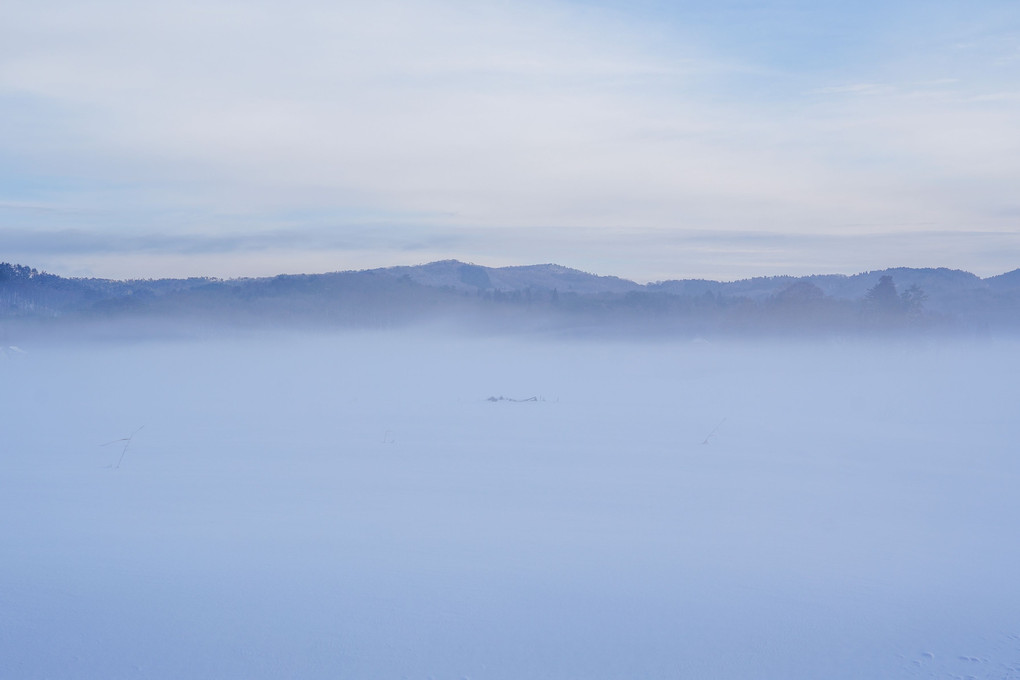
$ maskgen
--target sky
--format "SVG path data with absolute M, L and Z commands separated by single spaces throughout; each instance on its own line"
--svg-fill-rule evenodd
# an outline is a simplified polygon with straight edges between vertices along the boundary
M 946 266 L 989 276 L 1020 267 L 1020 4 L 1014 0 L 838 2 L 788 0 L 572 1 L 462 2 L 454 0 L 290 1 L 6 0 L 0 7 L 0 258 L 63 275 L 120 278 L 176 276 L 252 276 L 369 268 L 454 258 L 491 266 L 549 262 L 644 281 L 684 278 L 734 279 L 773 274 L 853 273 L 895 266 Z

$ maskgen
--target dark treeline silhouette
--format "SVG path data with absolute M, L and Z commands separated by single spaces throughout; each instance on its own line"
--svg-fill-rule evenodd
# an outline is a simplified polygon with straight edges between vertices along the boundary
M 490 268 L 450 260 L 417 266 L 320 274 L 222 280 L 209 278 L 130 280 L 58 277 L 21 265 L 0 263 L 0 323 L 6 328 L 31 326 L 45 328 L 123 321 L 175 324 L 190 321 L 212 328 L 225 325 L 240 326 L 385 328 L 417 323 L 456 323 L 491 332 L 544 331 L 568 333 L 698 335 L 753 333 L 776 334 L 838 334 L 892 332 L 1020 332 L 1020 270 L 984 279 L 962 271 L 943 269 L 893 269 L 850 276 L 762 277 L 732 282 L 677 280 L 642 285 L 615 277 L 598 276 L 556 265 Z

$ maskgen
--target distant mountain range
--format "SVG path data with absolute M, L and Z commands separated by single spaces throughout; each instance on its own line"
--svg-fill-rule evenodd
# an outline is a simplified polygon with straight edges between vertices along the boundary
M 964 271 L 941 268 L 895 268 L 852 275 L 776 276 L 725 282 L 696 279 L 662 281 L 643 285 L 613 276 L 601 276 L 553 264 L 490 268 L 451 259 L 427 264 L 331 273 L 222 280 L 210 278 L 123 280 L 59 277 L 21 265 L 0 263 L 0 328 L 32 326 L 36 328 L 130 320 L 179 324 L 189 320 L 211 327 L 221 325 L 320 325 L 354 327 L 384 327 L 421 322 L 466 324 L 483 329 L 570 332 L 629 333 L 849 332 L 887 330 L 951 330 L 969 332 L 1015 332 L 1020 330 L 1020 269 L 984 279 Z
M 896 268 L 867 272 L 849 276 L 836 274 L 799 277 L 789 276 L 759 277 L 728 282 L 699 279 L 668 280 L 644 285 L 613 276 L 602 276 L 552 264 L 490 268 L 448 260 L 410 267 L 396 267 L 372 270 L 394 276 L 406 276 L 423 285 L 464 289 L 476 288 L 509 291 L 532 289 L 539 290 L 554 290 L 587 295 L 604 293 L 659 292 L 681 295 L 702 295 L 706 292 L 733 297 L 743 297 L 758 300 L 773 296 L 797 282 L 806 281 L 818 287 L 824 295 L 846 300 L 862 298 L 884 275 L 892 276 L 897 286 L 903 288 L 916 285 L 925 290 L 933 308 L 942 309 L 942 303 L 960 293 L 980 291 L 994 293 L 1020 290 L 1020 269 L 984 279 L 965 271 L 942 268 Z

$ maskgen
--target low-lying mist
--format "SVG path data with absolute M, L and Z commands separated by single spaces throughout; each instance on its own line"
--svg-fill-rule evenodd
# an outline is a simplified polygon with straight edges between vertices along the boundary
M 279 329 L 329 331 L 417 329 L 426 325 L 482 335 L 633 339 L 757 338 L 935 337 L 1020 337 L 1020 269 L 984 279 L 967 272 L 942 268 L 897 268 L 851 275 L 773 276 L 725 282 L 690 279 L 641 284 L 611 276 L 601 276 L 552 264 L 493 268 L 447 260 L 409 267 L 224 280 L 207 278 L 127 280 L 65 278 L 24 266 L 0 262 L 0 345 L 10 336 L 145 337 L 273 332 Z
M 1020 345 L 1012 340 L 876 339 L 646 341 L 495 336 L 405 329 L 387 331 L 182 333 L 137 333 L 129 343 L 101 333 L 49 337 L 38 332 L 7 337 L 0 364 L 0 676 L 23 678 L 707 678 L 1020 677 L 1019 515 Z

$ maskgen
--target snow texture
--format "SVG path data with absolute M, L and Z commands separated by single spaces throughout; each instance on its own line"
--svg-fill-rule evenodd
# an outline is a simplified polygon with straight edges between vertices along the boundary
M 784 345 L 518 342 L 391 333 L 71 346 L 42 342 L 0 355 L 0 678 L 427 678 L 444 679 L 597 678 L 1020 678 L 1020 417 L 1020 348 L 1014 342 Z

